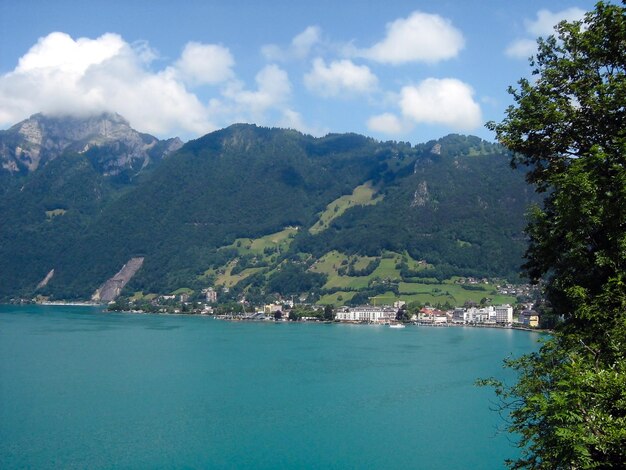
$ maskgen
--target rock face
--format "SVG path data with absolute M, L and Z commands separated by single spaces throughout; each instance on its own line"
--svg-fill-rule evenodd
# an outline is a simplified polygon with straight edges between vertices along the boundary
M 87 117 L 33 115 L 28 119 L 17 124 L 5 131 L 0 131 L 0 164 L 3 169 L 12 173 L 33 171 L 66 152 L 84 153 L 95 162 L 104 175 L 114 175 L 126 170 L 138 171 L 155 161 L 180 148 L 183 144 L 178 138 L 162 141 L 150 135 L 140 133 L 130 127 L 129 123 L 117 113 L 104 113 L 99 115 Z
M 115 300 L 119 295 L 122 289 L 142 266 L 144 259 L 143 257 L 136 257 L 129 260 L 116 275 L 105 282 L 92 296 L 92 301 L 97 302 L 109 302 Z
M 418 188 L 415 190 L 413 199 L 411 203 L 411 207 L 425 207 L 430 200 L 430 195 L 428 190 L 428 186 L 426 181 L 422 181 L 418 184 Z
M 51 269 L 41 282 L 38 284 L 36 288 L 37 290 L 42 288 L 45 287 L 52 278 L 54 275 L 54 269 Z

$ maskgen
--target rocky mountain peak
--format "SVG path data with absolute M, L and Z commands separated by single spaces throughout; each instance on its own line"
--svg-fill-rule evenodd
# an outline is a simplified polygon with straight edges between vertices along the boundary
M 127 120 L 118 114 L 109 112 L 87 116 L 52 116 L 41 114 L 36 114 L 5 131 L 0 131 L 0 163 L 3 169 L 13 173 L 20 171 L 28 172 L 33 171 L 66 152 L 81 153 L 97 153 L 97 163 L 104 174 L 116 174 L 128 169 L 136 171 L 176 150 L 183 145 L 179 138 L 162 141 L 150 135 L 140 133 L 132 128 Z

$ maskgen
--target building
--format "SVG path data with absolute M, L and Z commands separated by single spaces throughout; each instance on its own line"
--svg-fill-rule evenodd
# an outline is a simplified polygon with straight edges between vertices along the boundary
M 507 304 L 495 307 L 495 319 L 496 323 L 505 324 L 511 324 L 513 321 L 513 307 Z
M 467 317 L 467 313 L 466 309 L 461 307 L 458 307 L 454 309 L 453 313 L 453 317 L 452 321 L 455 323 L 466 323 L 468 322 Z
M 478 308 L 474 307 L 468 309 L 470 313 L 470 321 L 474 323 L 491 323 L 495 321 L 496 313 L 496 309 L 492 306 Z
M 507 304 L 504 305 L 496 306 L 460 308 L 455 308 L 452 315 L 452 321 L 456 323 L 463 323 L 502 324 L 509 324 L 513 323 L 513 307 Z M 520 316 L 520 322 L 522 321 Z
M 264 307 L 263 312 L 267 315 L 272 315 L 279 311 L 283 311 L 283 305 L 281 304 L 275 304 L 271 303 L 273 304 L 266 304 Z
M 520 313 L 519 321 L 522 325 L 530 327 L 535 328 L 539 326 L 539 316 L 537 312 L 533 310 L 525 310 Z
M 420 310 L 418 319 L 424 322 L 431 322 L 437 324 L 448 323 L 448 316 L 447 312 L 437 309 L 430 307 L 425 307 Z M 454 318 L 454 313 L 451 317 Z
M 209 288 L 205 290 L 206 301 L 210 303 L 216 303 L 217 301 L 217 293 L 214 288 Z
M 367 306 L 362 306 L 347 308 L 337 311 L 335 319 L 341 321 L 349 321 L 375 323 L 383 323 L 395 320 L 397 312 L 397 310 L 391 307 L 382 307 L 365 305 Z

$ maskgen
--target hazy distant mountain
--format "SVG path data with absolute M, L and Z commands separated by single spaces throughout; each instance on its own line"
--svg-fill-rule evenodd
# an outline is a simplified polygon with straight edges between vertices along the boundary
M 3 167 L 22 172 L 20 184 L 9 185 L 0 199 L 0 298 L 40 293 L 57 298 L 87 298 L 131 258 L 143 257 L 143 265 L 125 289 L 164 294 L 182 286 L 197 290 L 215 283 L 217 277 L 246 270 L 239 288 L 268 292 L 294 280 L 293 291 L 321 285 L 314 266 L 331 251 L 375 259 L 391 252 L 431 265 L 428 276 L 440 278 L 456 274 L 484 276 L 514 276 L 521 261 L 525 207 L 534 197 L 520 172 L 509 169 L 509 158 L 500 147 L 473 137 L 454 135 L 421 145 L 380 141 L 354 134 L 333 134 L 318 139 L 290 130 L 261 128 L 253 125 L 234 125 L 185 144 L 165 159 L 160 158 L 178 145 L 177 141 L 162 142 L 132 130 L 117 114 L 88 119 L 66 118 L 58 120 L 36 116 L 1 133 Z M 289 226 L 289 242 L 265 246 L 252 240 L 283 232 Z M 121 174 L 147 167 L 137 178 L 119 178 Z M 35 288 L 54 268 L 54 274 L 43 288 Z M 403 276 L 426 275 L 413 272 L 403 265 Z M 237 291 L 232 277 L 228 282 Z

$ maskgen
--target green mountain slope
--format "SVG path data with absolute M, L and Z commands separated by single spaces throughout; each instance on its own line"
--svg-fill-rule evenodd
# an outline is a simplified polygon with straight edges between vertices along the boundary
M 514 276 L 523 250 L 522 232 L 524 207 L 532 199 L 521 174 L 510 169 L 502 149 L 472 137 L 451 136 L 419 146 L 392 142 L 383 143 L 352 133 L 315 138 L 293 131 L 236 124 L 193 141 L 129 180 L 101 171 L 110 145 L 91 148 L 92 156 L 65 153 L 25 177 L 20 184 L 5 185 L 0 200 L 0 297 L 43 295 L 59 298 L 87 298 L 133 256 L 145 257 L 143 266 L 125 289 L 163 294 L 184 286 L 196 291 L 217 283 L 227 272 L 232 292 L 250 297 L 275 292 L 294 295 L 299 289 L 323 292 L 329 274 L 313 270 L 314 262 L 333 250 L 341 254 L 381 258 L 388 250 L 428 264 L 428 270 L 416 269 L 414 263 L 398 264 L 404 278 L 446 278 L 455 274 L 486 276 Z M 297 227 L 275 244 L 262 237 L 281 232 L 287 227 Z M 35 287 L 51 269 L 56 270 L 48 285 L 36 291 Z

